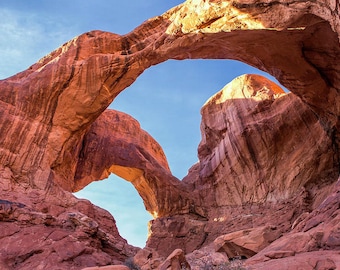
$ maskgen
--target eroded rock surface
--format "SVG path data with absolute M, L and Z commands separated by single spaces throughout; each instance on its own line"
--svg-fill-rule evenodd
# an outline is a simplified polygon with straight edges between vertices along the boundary
M 74 181 L 75 186 L 71 190 L 78 190 L 82 188 L 93 181 L 107 178 L 111 172 L 120 176 L 133 184 L 143 200 L 146 208 L 155 218 L 173 213 L 187 212 L 196 210 L 190 205 L 195 205 L 195 196 L 191 196 L 190 189 L 171 174 L 166 158 L 160 145 L 146 132 L 142 130 L 138 122 L 130 116 L 123 113 L 111 110 L 106 110 L 91 126 L 89 130 L 84 137 Z
M 106 177 L 108 173 L 117 173 L 133 183 L 143 199 L 146 207 L 155 217 L 147 245 L 155 249 L 164 259 L 174 250 L 180 248 L 185 254 L 200 249 L 221 235 L 262 226 L 274 226 L 283 236 L 269 245 L 247 262 L 252 267 L 273 267 L 279 259 L 294 266 L 292 255 L 317 269 L 340 267 L 337 258 L 339 249 L 337 219 L 339 208 L 336 182 L 339 176 L 340 54 L 339 38 L 340 34 L 339 1 L 217 1 L 189 0 L 158 17 L 148 20 L 129 34 L 122 36 L 99 31 L 86 33 L 70 41 L 26 70 L 0 82 L 0 139 L 1 235 L 0 266 L 4 269 L 56 269 L 60 268 L 79 269 L 88 266 L 119 264 L 137 252 L 119 237 L 113 218 L 106 212 L 86 202 L 75 199 L 69 192 L 76 191 L 92 181 Z M 187 177 L 181 182 L 170 174 L 162 149 L 129 117 L 105 110 L 115 97 L 129 85 L 147 68 L 169 59 L 184 59 L 189 58 L 234 59 L 242 61 L 270 73 L 293 93 L 282 94 L 274 84 L 256 76 L 246 76 L 235 81 L 209 101 L 202 109 L 202 140 L 198 152 L 200 162 L 191 168 Z M 289 239 L 300 239 L 305 246 L 291 246 Z M 115 149 L 114 153 L 93 151 L 99 147 Z M 28 243 L 32 233 L 38 236 L 34 246 Z M 112 137 L 103 129 L 103 125 L 113 132 Z M 13 245 L 15 239 L 22 241 L 22 245 Z
M 116 227 L 114 219 L 108 212 L 93 205 L 88 200 L 79 200 L 69 193 L 61 192 L 57 194 L 48 194 L 40 190 L 21 190 L 17 187 L 16 190 L 1 190 L 1 197 L 8 200 L 0 200 L 0 268 L 5 270 L 20 269 L 79 269 L 90 266 L 118 264 L 135 254 L 139 249 L 127 244 L 127 241 L 120 236 Z
M 203 210 L 201 215 L 188 214 L 175 217 L 166 217 L 157 219 L 151 222 L 151 235 L 148 241 L 148 246 L 166 253 L 179 246 L 187 252 L 191 252 L 215 240 L 218 236 L 241 230 L 247 231 L 267 227 L 273 227 L 277 238 L 290 230 L 294 222 L 304 213 L 312 211 L 329 193 L 338 176 L 338 162 L 332 139 L 328 136 L 314 112 L 292 93 L 287 94 L 275 84 L 262 76 L 254 75 L 244 75 L 234 80 L 206 102 L 202 109 L 202 122 L 201 126 L 202 140 L 198 149 L 199 163 L 193 166 L 183 181 L 193 190 L 193 194 L 200 198 L 198 203 Z M 260 250 L 241 253 L 241 249 L 250 249 L 247 245 L 237 248 L 238 252 L 248 258 Z M 229 253 L 237 257 L 234 251 Z M 274 236 L 271 241 L 277 240 Z M 244 241 L 253 241 L 250 238 Z
M 319 191 L 323 184 L 318 180 L 322 178 L 326 185 L 334 181 L 338 175 L 336 169 L 338 165 L 337 154 L 333 149 L 333 142 L 321 125 L 318 118 L 309 107 L 304 105 L 294 94 L 284 94 L 283 90 L 263 77 L 252 75 L 246 75 L 236 79 L 209 100 L 202 108 L 202 140 L 198 149 L 199 161 L 199 180 L 194 184 L 209 190 L 215 183 L 217 192 L 211 193 L 214 197 L 209 200 L 213 206 L 240 205 L 254 202 L 277 201 L 289 198 L 303 188 L 308 188 L 306 196 L 315 197 L 316 186 L 320 186 Z

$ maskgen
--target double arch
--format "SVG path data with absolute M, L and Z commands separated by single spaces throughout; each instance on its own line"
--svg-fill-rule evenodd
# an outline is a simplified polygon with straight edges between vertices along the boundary
M 11 126 L 7 120 L 13 115 L 21 115 L 20 125 L 25 125 L 26 136 L 22 136 L 19 143 L 6 144 L 6 139 L 0 147 L 4 150 L 0 158 L 0 162 L 11 169 L 14 174 L 20 174 L 22 180 L 37 188 L 48 189 L 56 184 L 68 191 L 76 191 L 89 182 L 81 171 L 87 166 L 83 165 L 91 155 L 86 152 L 90 134 L 98 134 L 92 130 L 95 124 L 99 124 L 101 117 L 112 113 L 105 110 L 117 95 L 133 82 L 147 68 L 169 59 L 203 58 L 208 59 L 233 59 L 241 61 L 265 71 L 277 78 L 284 86 L 301 98 L 320 118 L 326 131 L 333 139 L 335 145 L 339 146 L 339 118 L 340 111 L 339 88 L 339 66 L 338 61 L 340 54 L 338 33 L 334 32 L 339 24 L 337 21 L 326 21 L 327 9 L 317 3 L 307 3 L 305 9 L 295 9 L 293 4 L 286 9 L 287 16 L 272 22 L 271 17 L 277 10 L 278 4 L 268 5 L 265 13 L 261 12 L 261 6 L 226 1 L 225 5 L 220 5 L 214 2 L 207 3 L 206 12 L 217 16 L 198 20 L 194 5 L 189 1 L 160 16 L 147 21 L 129 34 L 122 36 L 100 31 L 86 33 L 70 41 L 28 69 L 0 83 L 2 89 L 1 98 L 3 112 L 0 121 L 7 132 L 6 136 L 12 139 L 17 133 L 17 126 Z M 130 152 L 136 155 L 127 165 L 125 159 L 117 160 L 115 156 L 108 158 L 112 163 L 105 167 L 99 178 L 111 172 L 122 176 L 133 183 L 141 195 L 148 210 L 156 216 L 162 216 L 185 212 L 190 212 L 201 215 L 203 211 L 197 207 L 197 198 L 193 197 L 183 184 L 171 175 L 159 156 L 149 158 L 142 148 L 134 147 L 117 140 L 114 147 L 124 149 L 131 146 Z M 165 193 L 157 192 L 160 185 L 166 185 Z M 96 140 L 104 143 L 111 138 L 98 138 Z M 234 14 L 245 15 L 242 20 Z M 35 157 L 32 162 L 31 156 L 33 152 Z M 182 203 L 173 204 L 174 200 Z M 41 104 L 39 108 L 33 104 Z

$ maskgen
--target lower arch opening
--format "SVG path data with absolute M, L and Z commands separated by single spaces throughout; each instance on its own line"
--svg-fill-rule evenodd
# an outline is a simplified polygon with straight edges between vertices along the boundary
M 89 200 L 94 204 L 110 212 L 116 221 L 116 225 L 121 236 L 127 240 L 131 245 L 143 248 L 145 245 L 148 235 L 148 223 L 153 217 L 146 211 L 142 200 L 135 188 L 131 183 L 111 173 L 107 179 L 93 182 L 89 185 L 74 194 L 76 197 Z

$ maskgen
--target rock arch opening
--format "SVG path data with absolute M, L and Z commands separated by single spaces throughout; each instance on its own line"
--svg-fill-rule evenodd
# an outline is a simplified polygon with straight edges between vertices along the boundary
M 103 208 L 111 213 L 115 220 L 121 236 L 127 240 L 129 244 L 139 247 L 144 247 L 148 236 L 148 223 L 152 217 L 145 209 L 142 199 L 137 192 L 131 183 L 113 174 L 111 174 L 107 179 L 94 182 L 89 185 L 75 194 L 78 198 L 82 198 L 90 200 L 94 204 Z
M 197 162 L 197 148 L 201 139 L 200 126 L 201 119 L 200 110 L 203 105 L 210 97 L 218 92 L 227 84 L 237 77 L 244 74 L 258 74 L 266 77 L 273 81 L 288 93 L 289 91 L 277 81 L 274 77 L 267 73 L 244 63 L 234 60 L 211 60 L 207 59 L 201 60 L 170 60 L 151 67 L 143 72 L 132 85 L 118 95 L 109 108 L 124 112 L 134 117 L 149 134 L 160 144 L 164 151 L 173 175 L 180 179 L 186 176 L 189 168 Z
M 224 179 L 216 177 L 206 184 L 199 177 L 198 189 L 188 188 L 172 176 L 158 151 L 149 152 L 151 144 L 141 147 L 142 133 L 136 124 L 135 129 L 139 142 L 128 136 L 131 130 L 112 142 L 105 132 L 115 131 L 105 123 L 105 116 L 112 113 L 104 111 L 116 96 L 128 86 L 146 69 L 169 59 L 202 58 L 229 58 L 241 60 L 273 74 L 301 99 L 290 95 L 294 110 L 289 110 L 292 117 L 285 117 L 297 124 L 289 126 L 282 117 L 278 127 L 274 121 L 275 135 L 283 134 L 280 129 L 284 124 L 292 146 L 299 140 L 299 150 L 281 148 L 281 157 L 289 152 L 291 158 L 300 163 L 287 173 L 287 166 L 277 156 L 276 147 L 272 148 L 274 155 L 264 155 L 261 171 L 255 166 L 249 172 L 271 173 L 277 177 L 279 171 L 282 175 L 274 182 L 271 177 L 244 177 L 246 181 L 251 178 L 257 181 L 288 192 L 281 198 L 278 193 L 270 194 L 273 202 L 283 199 L 289 200 L 284 209 L 279 206 L 266 214 L 259 208 L 260 220 L 256 220 L 251 212 L 229 210 L 237 216 L 246 216 L 243 223 L 234 220 L 235 226 L 250 224 L 259 226 L 268 215 L 276 227 L 285 227 L 279 245 L 285 249 L 296 232 L 308 242 L 313 236 L 310 229 L 318 235 L 326 235 L 315 248 L 322 247 L 334 249 L 337 245 L 332 242 L 336 212 L 339 200 L 336 196 L 337 186 L 327 185 L 337 181 L 339 169 L 339 63 L 339 20 L 337 7 L 310 1 L 281 5 L 277 2 L 267 5 L 243 4 L 215 1 L 188 1 L 163 15 L 147 21 L 129 34 L 122 36 L 100 31 L 86 33 L 72 40 L 23 72 L 1 81 L 0 106 L 1 133 L 4 139 L 0 141 L 1 185 L 4 189 L 5 222 L 19 221 L 20 225 L 33 227 L 40 239 L 36 243 L 45 243 L 46 250 L 27 245 L 24 254 L 9 250 L 0 261 L 7 269 L 14 265 L 23 269 L 48 268 L 65 262 L 64 269 L 87 264 L 89 259 L 93 265 L 108 265 L 115 259 L 122 261 L 136 251 L 132 250 L 122 253 L 125 241 L 114 242 L 120 238 L 110 216 L 84 200 L 76 200 L 70 193 L 97 179 L 105 178 L 111 172 L 126 176 L 126 167 L 134 172 L 126 177 L 141 194 L 147 210 L 157 217 L 159 236 L 153 234 L 153 244 L 165 257 L 178 246 L 189 252 L 214 239 L 217 233 L 227 233 L 230 228 L 223 207 L 246 201 L 254 202 L 252 194 L 246 193 L 254 187 L 247 182 L 240 190 L 237 201 L 218 195 L 228 193 Z M 214 164 L 207 162 L 208 177 L 226 152 L 218 145 L 212 151 Z M 58 231 L 51 241 L 45 241 L 52 233 L 41 234 L 42 226 L 50 231 L 52 222 Z M 323 188 L 324 197 L 330 195 L 324 204 L 317 204 L 314 195 Z M 253 129 L 241 130 L 240 135 L 258 134 L 257 121 L 253 121 Z M 249 164 L 255 165 L 256 153 L 263 154 L 261 147 L 249 154 Z M 251 142 L 243 138 L 246 147 L 257 145 L 264 141 Z M 184 219 L 189 226 L 184 230 L 177 230 Z M 289 127 L 303 127 L 302 133 L 292 132 Z M 7 243 L 13 243 L 12 230 L 4 230 L 9 232 Z M 305 167 L 316 171 L 302 170 L 300 161 L 306 162 Z M 212 225 L 209 233 L 205 230 L 207 221 Z M 321 220 L 321 224 L 310 228 L 315 220 Z M 224 222 L 224 228 L 214 226 L 216 222 Z M 300 218 L 293 230 L 290 223 Z M 302 183 L 303 193 L 295 193 Z M 48 256 L 51 264 L 42 266 Z M 262 190 L 263 185 L 259 185 L 258 194 L 263 195 Z M 277 111 L 280 117 L 287 106 Z M 119 113 L 113 113 L 114 119 L 122 117 Z M 304 253 L 305 249 L 297 248 L 296 253 Z M 165 229 L 163 220 L 170 220 Z M 306 208 L 310 213 L 301 217 Z M 222 177 L 229 173 L 221 170 Z M 54 243 L 57 237 L 63 242 Z M 99 263 L 102 257 L 109 259 Z M 283 140 L 280 146 L 287 147 Z M 84 242 L 84 231 L 88 236 Z M 272 250 L 278 250 L 274 243 Z M 164 241 L 164 233 L 169 235 Z M 312 16 L 304 17 L 309 12 Z
M 201 139 L 200 128 L 201 117 L 199 112 L 203 104 L 226 84 L 239 75 L 249 73 L 265 75 L 274 80 L 270 75 L 240 62 L 228 60 L 193 60 L 189 61 L 168 61 L 145 71 L 132 85 L 118 96 L 109 108 L 129 113 L 139 121 L 142 129 L 146 130 L 160 143 L 166 154 L 163 165 L 167 168 L 166 160 L 168 160 L 172 171 L 170 175 L 175 175 L 180 179 L 186 176 L 189 168 L 197 162 L 197 148 Z M 138 244 L 146 240 L 147 232 L 146 220 L 151 218 L 145 209 L 141 219 L 137 219 L 132 213 L 136 211 L 141 211 L 141 207 L 130 203 L 132 198 L 110 196 L 106 195 L 111 188 L 106 187 L 112 184 L 112 188 L 120 189 L 128 186 L 133 197 L 143 197 L 146 208 L 150 211 L 154 218 L 158 216 L 158 203 L 151 191 L 146 190 L 151 188 L 146 186 L 140 188 L 135 180 L 141 178 L 144 172 L 143 166 L 138 169 L 124 167 L 124 162 L 114 166 L 110 166 L 107 158 L 107 166 L 108 170 L 107 174 L 114 173 L 133 184 L 139 193 L 131 191 L 132 186 L 123 182 L 111 174 L 102 184 L 98 182 L 92 183 L 79 193 L 85 198 L 110 211 L 116 219 L 118 227 L 122 229 L 122 234 L 130 243 L 136 243 L 133 231 L 127 232 L 124 227 L 129 226 L 136 228 L 143 228 Z M 137 132 L 125 120 L 115 124 L 123 126 L 117 130 L 123 137 L 136 136 Z M 126 207 L 123 217 L 120 217 L 118 205 Z M 124 159 L 134 159 L 137 152 L 131 155 L 131 150 Z M 99 189 L 103 192 L 103 196 L 108 199 L 98 200 Z M 111 211 L 110 202 L 117 211 Z M 207 73 L 206 69 L 217 71 L 212 73 Z M 126 155 L 121 151 L 117 151 L 117 155 Z M 131 123 L 136 120 L 128 119 Z M 92 146 L 97 149 L 99 145 Z M 106 129 L 110 124 L 105 124 Z M 116 148 L 123 145 L 115 145 Z M 94 193 L 90 194 L 93 188 Z M 123 147 L 128 147 L 126 143 Z

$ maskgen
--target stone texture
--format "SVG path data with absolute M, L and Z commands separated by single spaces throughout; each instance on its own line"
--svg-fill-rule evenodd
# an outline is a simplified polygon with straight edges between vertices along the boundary
M 338 161 L 333 158 L 337 153 L 332 150 L 332 140 L 324 130 L 318 119 L 313 112 L 292 94 L 286 94 L 273 83 L 258 75 L 245 75 L 234 80 L 218 93 L 208 100 L 201 110 L 202 118 L 201 128 L 202 132 L 202 140 L 198 149 L 200 163 L 199 176 L 200 180 L 194 183 L 202 188 L 207 187 L 205 197 L 214 196 L 209 200 L 214 206 L 233 205 L 239 205 L 252 202 L 275 201 L 289 198 L 303 188 L 307 188 L 307 192 L 312 192 L 321 178 L 332 183 L 337 176 L 336 166 Z M 216 192 L 209 192 L 213 183 L 216 185 Z M 310 194 L 313 198 L 315 194 Z
M 130 116 L 117 111 L 106 110 L 90 127 L 83 140 L 82 148 L 79 154 L 79 159 L 75 176 L 73 190 L 78 190 L 82 188 L 93 181 L 107 178 L 110 173 L 118 175 L 132 183 L 142 198 L 146 208 L 155 218 L 160 216 L 169 215 L 173 212 L 177 213 L 183 211 L 189 212 L 190 205 L 194 205 L 194 196 L 192 199 L 186 186 L 171 174 L 166 158 L 160 145 L 146 132 L 142 130 L 138 122 Z
M 137 265 L 142 270 L 157 269 L 162 262 L 164 261 L 164 257 L 160 257 L 158 253 L 154 250 L 147 247 L 144 248 L 139 250 L 135 256 L 133 258 L 133 264 Z
M 138 249 L 128 245 L 126 241 L 120 237 L 113 218 L 108 212 L 93 205 L 88 200 L 78 200 L 69 193 L 54 195 L 49 195 L 42 191 L 35 190 L 28 193 L 13 191 L 7 193 L 2 190 L 2 195 L 13 200 L 0 200 L 0 261 L 1 269 L 79 269 L 89 266 L 116 264 L 134 255 Z M 23 203 L 16 203 L 21 198 Z
M 282 258 L 278 258 L 273 260 L 268 260 L 264 262 L 251 266 L 247 266 L 247 269 L 252 270 L 280 269 L 285 270 L 295 269 L 314 270 L 334 270 L 340 268 L 340 255 L 339 251 L 314 251 L 312 252 L 302 253 Z
M 301 219 L 301 215 L 314 209 L 329 193 L 338 174 L 337 150 L 333 148 L 333 141 L 324 130 L 318 118 L 312 110 L 291 93 L 286 94 L 273 83 L 259 75 L 245 75 L 234 80 L 206 102 L 202 109 L 202 122 L 201 126 L 202 140 L 198 149 L 199 161 L 182 181 L 192 187 L 192 194 L 199 198 L 198 203 L 203 210 L 201 215 L 190 214 L 160 218 L 151 222 L 151 234 L 146 245 L 159 251 L 161 255 L 166 256 L 174 249 L 179 247 L 188 253 L 214 241 L 218 236 L 242 230 L 247 233 L 259 227 L 276 228 L 272 241 L 289 231 L 295 221 Z M 261 249 L 254 250 L 240 242 L 229 247 L 228 256 L 235 257 L 237 252 L 249 258 Z M 253 235 L 259 248 L 261 245 L 261 231 Z
M 338 251 L 334 253 L 330 252 L 331 258 L 338 258 L 335 262 L 335 266 L 339 266 L 339 258 L 340 236 L 339 232 L 340 216 L 339 206 L 340 200 L 340 179 L 339 179 L 333 189 L 333 192 L 316 208 L 298 224 L 296 226 L 292 231 L 274 242 L 249 260 L 247 262 L 248 265 L 254 265 L 254 267 L 269 259 L 286 259 L 288 262 L 294 258 L 299 254 L 303 254 L 303 258 L 308 258 L 308 252 L 311 252 L 310 257 L 312 258 L 313 254 L 321 250 L 327 251 Z M 316 257 L 314 259 L 315 263 L 318 263 L 318 260 L 323 257 L 321 255 L 320 258 Z
M 186 258 L 191 267 L 192 270 L 197 270 L 204 269 L 215 266 L 218 270 L 218 266 L 219 267 L 223 269 L 221 266 L 225 265 L 230 262 L 229 261 L 228 257 L 224 254 L 216 252 L 214 252 L 214 247 L 213 249 L 211 246 L 207 246 L 199 250 L 195 250 L 194 252 L 190 253 L 186 256 Z
M 243 258 L 249 258 L 251 257 L 271 244 L 274 240 L 278 239 L 280 235 L 278 230 L 274 227 L 264 226 L 265 227 L 260 227 L 246 230 L 238 231 L 228 234 L 220 236 L 214 240 L 214 244 L 216 252 L 224 252 L 230 259 L 242 257 Z
M 70 192 L 78 190 L 92 181 L 101 179 L 111 173 L 117 173 L 133 183 L 143 199 L 147 210 L 154 215 L 148 246 L 157 250 L 159 256 L 166 257 L 179 247 L 185 254 L 200 249 L 221 235 L 262 226 L 275 226 L 283 236 L 269 245 L 247 262 L 252 267 L 276 267 L 279 262 L 298 267 L 305 267 L 307 262 L 314 270 L 338 267 L 339 232 L 338 225 L 338 184 L 334 184 L 339 176 L 340 54 L 340 30 L 339 1 L 237 1 L 189 0 L 160 16 L 150 19 L 128 34 L 121 36 L 100 31 L 88 32 L 68 42 L 26 70 L 0 82 L 0 188 L 1 196 L 0 211 L 1 232 L 0 266 L 5 269 L 80 269 L 93 266 L 118 265 L 138 252 L 119 236 L 114 219 L 106 212 L 85 201 L 74 198 Z M 169 59 L 185 59 L 189 58 L 233 59 L 245 62 L 273 75 L 293 93 L 280 95 L 277 86 L 259 76 L 245 76 L 238 79 L 210 100 L 202 109 L 202 140 L 198 151 L 200 162 L 192 167 L 182 183 L 171 175 L 160 146 L 142 130 L 134 120 L 118 112 L 104 111 L 114 98 L 137 78 L 147 68 Z M 292 244 L 292 239 L 298 239 L 306 245 Z M 104 126 L 115 135 L 111 138 Z M 117 151 L 110 155 L 106 148 Z M 95 152 L 100 146 L 104 151 Z M 294 258 L 301 258 L 296 264 Z
M 191 269 L 190 266 L 187 261 L 186 261 L 184 252 L 180 249 L 177 249 L 173 251 L 159 267 L 158 269 L 161 270 L 177 270 L 186 269 L 190 270 Z

